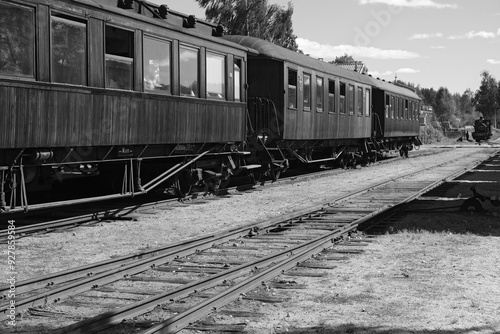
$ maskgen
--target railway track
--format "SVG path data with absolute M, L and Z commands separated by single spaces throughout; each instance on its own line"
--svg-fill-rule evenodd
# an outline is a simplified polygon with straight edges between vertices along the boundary
M 143 333 L 163 333 L 176 332 L 230 302 L 238 299 L 281 274 L 297 270 L 296 267 L 329 269 L 333 266 L 310 259 L 330 247 L 330 252 L 336 252 L 335 248 L 352 245 L 347 236 L 355 231 L 360 224 L 389 211 L 400 204 L 408 202 L 451 178 L 456 178 L 479 163 L 472 156 L 446 164 L 429 167 L 416 174 L 392 179 L 340 197 L 328 203 L 285 215 L 281 217 L 209 235 L 167 247 L 107 261 L 25 282 L 18 282 L 16 301 L 17 311 L 27 313 L 23 323 L 18 329 L 26 328 L 28 332 L 33 331 L 29 320 L 42 316 L 48 321 L 42 332 L 60 328 L 59 332 L 90 333 L 115 325 L 119 325 L 109 330 L 113 333 L 128 332 L 127 326 L 132 323 L 122 321 L 152 312 L 148 324 L 156 323 Z M 6 312 L 8 305 L 1 305 L 0 311 Z M 88 319 L 78 323 L 83 313 Z M 69 279 L 72 283 L 64 284 Z
M 177 202 L 176 198 L 160 199 L 156 195 L 152 199 L 145 199 L 139 196 L 136 200 L 128 198 L 119 200 L 105 201 L 98 201 L 90 205 L 89 204 L 67 205 L 59 207 L 55 207 L 48 210 L 38 210 L 34 213 L 29 213 L 0 214 L 5 222 L 12 220 L 16 220 L 16 233 L 18 239 L 35 234 L 48 233 L 55 231 L 72 228 L 83 225 L 89 225 L 108 220 L 127 219 L 131 219 L 131 214 L 155 208 Z M 297 171 L 290 172 L 282 178 L 277 181 L 277 183 L 287 182 L 291 179 L 295 181 L 305 177 L 313 177 L 319 175 L 323 175 L 332 171 L 331 169 L 304 173 Z M 245 186 L 241 185 L 219 190 L 215 195 L 225 194 L 238 191 L 244 191 Z M 422 156 L 441 153 L 445 148 L 439 148 L 434 150 L 420 151 L 415 151 L 412 156 Z M 0 229 L 0 244 L 5 243 L 8 235 L 7 223 L 4 228 Z M 390 158 L 389 159 L 379 160 L 374 164 L 380 164 L 389 163 L 394 160 Z M 62 218 L 54 218 L 55 212 L 64 217 Z M 189 196 L 185 199 L 188 200 L 199 195 L 198 193 L 193 196 Z

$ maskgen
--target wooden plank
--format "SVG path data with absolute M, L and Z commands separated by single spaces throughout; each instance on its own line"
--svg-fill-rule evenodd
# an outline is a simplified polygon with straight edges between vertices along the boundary
M 135 276 L 131 277 L 129 277 L 124 279 L 124 280 L 131 281 L 133 281 L 154 282 L 180 284 L 188 284 L 194 282 L 194 280 L 185 279 L 179 278 L 171 278 L 151 277 L 139 277 Z
M 304 262 L 299 264 L 298 263 L 298 267 L 316 269 L 335 269 L 337 266 L 330 265 L 325 263 L 317 262 Z
M 290 276 L 309 277 L 324 277 L 328 276 L 328 273 L 320 272 L 302 271 L 298 271 L 301 269 L 297 270 L 289 271 L 283 274 L 283 275 Z

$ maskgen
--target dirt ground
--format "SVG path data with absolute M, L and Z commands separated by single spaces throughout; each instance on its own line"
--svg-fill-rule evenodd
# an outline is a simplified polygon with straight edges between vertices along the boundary
M 237 319 L 246 323 L 248 333 L 361 333 L 385 334 L 392 333 L 440 334 L 457 333 L 500 333 L 500 220 L 491 207 L 487 212 L 470 214 L 451 213 L 447 214 L 421 213 L 407 214 L 390 233 L 376 238 L 364 248 L 364 253 L 352 256 L 347 260 L 334 262 L 338 267 L 323 278 L 292 278 L 299 283 L 307 284 L 308 289 L 288 291 L 286 303 L 256 305 L 254 311 L 266 314 L 264 318 Z M 154 247 L 175 242 L 211 232 L 269 218 L 324 202 L 352 190 L 364 188 L 371 179 L 382 181 L 435 163 L 435 156 L 401 159 L 389 164 L 382 164 L 354 170 L 337 170 L 328 175 L 261 187 L 253 191 L 218 197 L 211 196 L 173 205 L 156 208 L 138 215 L 136 221 L 103 222 L 93 227 L 84 227 L 64 232 L 20 239 L 17 247 L 19 279 L 24 279 Z M 454 150 L 444 149 L 443 157 L 450 159 L 460 154 L 471 156 L 470 149 Z M 440 202 L 436 205 L 454 205 Z M 275 290 L 276 296 L 283 292 Z
M 413 230 L 384 235 L 376 238 L 370 245 L 365 247 L 365 252 L 348 260 L 336 262 L 337 268 L 321 279 L 303 278 L 293 278 L 300 284 L 308 284 L 307 294 L 300 290 L 287 302 L 280 305 L 263 305 L 254 311 L 270 315 L 265 319 L 249 320 L 248 333 L 345 333 L 368 334 L 411 333 L 418 334 L 437 333 L 441 334 L 462 333 L 500 333 L 500 267 L 499 235 L 487 236 L 449 232 L 432 232 L 425 230 Z M 500 227 L 497 220 L 496 231 Z

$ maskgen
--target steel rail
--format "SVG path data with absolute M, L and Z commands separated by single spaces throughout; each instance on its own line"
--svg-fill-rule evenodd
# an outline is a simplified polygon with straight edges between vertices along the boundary
M 369 220 L 374 217 L 393 209 L 394 205 L 386 205 L 355 221 L 346 226 L 339 227 L 335 230 L 315 239 L 273 255 L 265 259 L 261 259 L 226 271 L 204 280 L 187 285 L 173 291 L 151 297 L 146 300 L 137 302 L 99 316 L 87 320 L 62 329 L 59 333 L 90 333 L 104 329 L 125 319 L 139 315 L 152 310 L 158 305 L 175 299 L 184 297 L 198 290 L 210 288 L 218 284 L 224 280 L 228 280 L 244 274 L 250 269 L 281 261 L 285 258 L 291 257 L 294 253 L 307 252 L 295 256 L 291 261 L 287 260 L 283 267 L 278 266 L 277 268 L 268 270 L 273 277 L 279 274 L 284 270 L 290 269 L 287 265 L 295 266 L 300 260 L 309 258 L 311 254 L 310 250 L 323 246 L 328 242 L 333 243 L 335 237 L 354 229 L 360 224 Z M 218 307 L 227 303 L 236 298 L 242 293 L 252 289 L 262 281 L 260 275 L 258 279 L 238 285 L 239 289 L 231 290 L 209 300 L 190 310 L 178 315 L 155 327 L 151 332 L 170 333 L 181 329 L 200 317 L 206 316 L 214 306 Z M 439 180 L 400 201 L 396 206 L 411 201 L 451 176 L 447 175 L 444 179 Z M 477 161 L 460 171 L 453 174 L 461 174 L 476 165 Z M 394 180 L 381 182 L 381 185 L 388 184 Z M 320 212 L 309 212 L 309 215 L 319 214 Z M 320 210 L 325 213 L 324 205 Z M 371 185 L 371 189 L 376 188 Z M 320 246 L 315 245 L 320 242 Z M 399 179 L 407 178 L 404 176 Z
M 182 298 L 201 290 L 211 288 L 225 281 L 250 274 L 251 272 L 278 262 L 290 262 L 290 259 L 295 259 L 296 254 L 302 254 L 311 249 L 316 249 L 322 246 L 324 248 L 326 244 L 333 244 L 335 238 L 356 228 L 358 224 L 366 220 L 370 219 L 374 216 L 388 209 L 388 207 L 385 207 L 343 227 L 339 227 L 334 231 L 298 245 L 279 252 L 258 260 L 240 265 L 236 267 L 227 269 L 223 272 L 199 281 L 191 283 L 171 291 L 153 296 L 144 300 L 133 303 L 104 314 L 64 328 L 55 333 L 94 333 L 118 323 L 125 319 L 145 313 L 154 309 L 157 305 L 177 299 Z M 308 214 L 322 213 L 322 209 Z M 292 260 L 293 265 L 298 263 Z

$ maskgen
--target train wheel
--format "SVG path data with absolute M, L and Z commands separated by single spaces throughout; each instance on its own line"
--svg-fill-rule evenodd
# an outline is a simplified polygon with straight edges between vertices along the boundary
M 255 185 L 261 182 L 262 177 L 262 173 L 259 171 L 254 171 L 249 173 L 249 179 L 251 184 Z
M 272 182 L 273 182 L 277 181 L 280 177 L 281 173 L 281 168 L 275 168 L 270 171 Z
M 192 187 L 192 181 L 193 179 L 190 171 L 186 170 L 183 170 L 176 176 L 176 180 L 174 180 L 170 188 L 165 191 L 165 193 L 172 194 L 178 197 L 179 200 L 183 200 L 191 191 Z
M 206 182 L 205 183 L 205 195 L 210 193 L 212 194 L 214 193 L 221 188 L 222 180 L 222 179 L 218 177 L 215 177 L 204 181 Z

